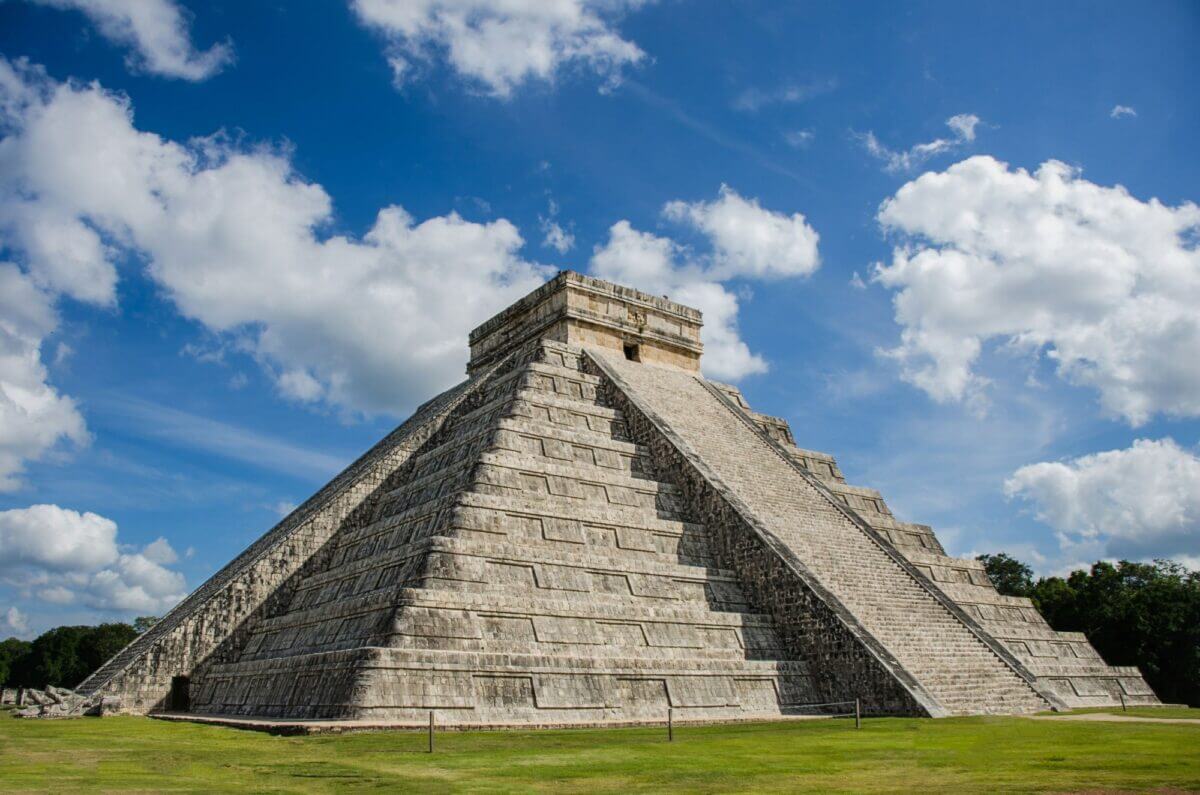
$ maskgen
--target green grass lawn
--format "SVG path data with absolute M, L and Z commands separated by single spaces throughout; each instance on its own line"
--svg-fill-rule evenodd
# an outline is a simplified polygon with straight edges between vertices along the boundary
M 276 737 L 254 732 L 129 717 L 51 721 L 16 720 L 0 714 L 0 790 L 150 790 L 323 792 L 338 789 L 417 789 L 421 792 L 472 791 L 628 792 L 633 791 L 959 791 L 1200 790 L 1200 726 L 1094 723 L 1003 718 L 866 720 L 860 732 L 845 720 L 677 728 L 674 744 L 658 728 L 517 732 L 449 732 L 437 736 L 436 754 L 425 754 L 426 736 L 414 731 L 303 737 Z

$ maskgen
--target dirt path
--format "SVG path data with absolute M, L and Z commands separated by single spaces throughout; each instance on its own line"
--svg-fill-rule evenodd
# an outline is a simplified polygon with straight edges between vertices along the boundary
M 1200 727 L 1200 720 L 1196 719 L 1176 718 L 1157 718 L 1137 716 L 1125 716 L 1106 713 L 1082 713 L 1084 714 L 1061 715 L 1047 715 L 1029 716 L 1033 719 L 1038 720 L 1065 721 L 1089 721 L 1112 722 L 1140 722 L 1164 724 L 1188 724 Z

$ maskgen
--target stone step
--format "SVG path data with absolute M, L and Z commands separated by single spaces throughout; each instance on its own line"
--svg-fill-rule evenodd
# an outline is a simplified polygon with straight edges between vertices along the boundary
M 1082 643 L 1088 643 L 1086 636 L 1080 632 L 1067 632 L 1054 630 L 1046 623 L 984 621 L 982 625 L 995 637 L 1006 640 L 1040 640 L 1073 644 Z
M 644 459 L 650 455 L 646 447 L 624 439 L 617 439 L 605 434 L 582 430 L 543 419 L 517 414 L 510 414 L 500 417 L 495 424 L 495 429 L 501 431 L 511 431 L 523 436 L 610 451 L 624 457 Z M 529 452 L 528 447 L 504 447 L 521 452 Z M 545 455 L 539 451 L 538 455 Z
M 496 483 L 500 481 L 480 479 L 478 471 L 488 469 L 501 469 L 522 474 L 541 475 L 579 483 L 597 484 L 663 495 L 679 495 L 679 489 L 674 484 L 623 470 L 617 466 L 588 465 L 560 459 L 529 455 L 504 449 L 490 449 L 480 454 L 476 463 L 476 482 Z
M 748 649 L 734 641 L 731 645 L 700 647 L 697 642 L 687 641 L 674 645 L 650 645 L 643 634 L 645 630 L 638 624 L 615 624 L 607 626 L 621 630 L 573 642 L 533 641 L 504 637 L 488 637 L 480 639 L 451 638 L 393 634 L 388 636 L 389 645 L 394 648 L 455 650 L 495 654 L 517 655 L 548 654 L 563 655 L 584 653 L 598 659 L 636 656 L 646 659 L 674 660 L 682 656 L 696 660 L 779 660 L 785 655 L 779 644 Z M 506 619 L 496 623 L 513 624 L 521 619 Z M 639 642 L 630 642 L 629 637 L 636 634 Z M 702 637 L 712 637 L 711 633 Z
M 531 362 L 525 366 L 526 372 L 533 373 L 559 379 L 563 379 L 596 387 L 602 383 L 602 379 L 598 376 L 580 370 L 563 367 L 544 362 Z
M 465 508 L 478 508 L 505 512 L 506 514 L 533 517 L 550 517 L 603 527 L 639 529 L 659 535 L 679 536 L 705 534 L 706 530 L 703 524 L 678 518 L 665 517 L 630 506 L 589 504 L 574 499 L 552 495 L 531 496 L 527 493 L 515 494 L 488 494 L 468 492 L 458 496 L 457 504 Z
M 1033 658 L 1027 664 L 1032 673 L 1040 677 L 1052 677 L 1065 676 L 1069 677 L 1084 676 L 1116 677 L 1121 676 L 1135 676 L 1140 678 L 1140 673 L 1136 667 L 1120 666 L 1110 666 L 1101 659 L 1061 658 Z
M 514 675 L 525 672 L 574 674 L 597 673 L 613 676 L 636 676 L 654 673 L 674 675 L 700 675 L 718 673 L 737 675 L 782 675 L 807 676 L 807 668 L 803 663 L 791 661 L 684 658 L 680 659 L 646 659 L 636 656 L 613 658 L 597 658 L 589 654 L 569 655 L 482 653 L 445 650 L 411 649 L 373 646 L 317 653 L 289 658 L 268 659 L 213 665 L 208 676 L 217 677 L 240 670 L 250 673 L 267 673 L 302 661 L 302 657 L 330 657 L 341 662 L 355 654 L 365 654 L 381 666 L 393 666 L 410 670 L 429 669 L 448 671 L 484 671 Z
M 676 490 L 654 481 L 639 481 L 631 478 L 627 483 L 609 482 L 599 478 L 579 479 L 566 476 L 526 471 L 494 465 L 482 464 L 473 472 L 474 481 L 470 488 L 473 493 L 496 496 L 532 499 L 570 499 L 578 504 L 601 508 L 618 507 L 655 512 L 660 518 L 681 519 L 684 508 Z
M 891 512 L 887 507 L 881 494 L 873 488 L 849 485 L 843 482 L 832 481 L 826 483 L 828 489 L 841 501 L 856 511 L 883 516 L 891 516 Z
M 383 502 L 395 502 L 426 489 L 439 486 L 457 476 L 465 476 L 470 470 L 473 464 L 472 459 L 460 458 L 440 469 L 420 477 L 405 480 L 383 491 L 380 497 Z M 409 506 L 400 510 L 408 510 L 413 506 Z
M 457 579 L 475 579 L 481 582 L 489 582 L 485 564 L 524 566 L 532 568 L 536 579 L 545 578 L 571 584 L 570 590 L 586 590 L 586 575 L 593 573 L 662 578 L 690 582 L 720 582 L 723 587 L 733 589 L 736 578 L 733 572 L 703 565 L 694 565 L 628 550 L 595 550 L 581 551 L 550 542 L 512 543 L 494 538 L 470 539 L 454 536 L 435 535 L 423 537 L 352 560 L 312 574 L 298 582 L 295 588 L 298 593 L 386 569 L 416 556 L 449 554 L 464 559 L 455 575 Z M 439 563 L 439 570 L 447 565 L 454 568 L 456 563 Z M 427 572 L 432 571 L 433 561 L 425 563 Z
M 612 621 L 629 620 L 648 620 L 693 623 L 726 627 L 754 627 L 770 631 L 773 625 L 769 616 L 759 613 L 715 610 L 703 603 L 662 601 L 652 604 L 636 597 L 599 594 L 588 600 L 565 600 L 548 595 L 501 592 L 491 594 L 434 588 L 405 588 L 397 596 L 399 604 L 439 605 L 448 608 L 510 613 L 586 617 Z
M 958 582 L 936 582 L 943 592 L 958 602 L 966 604 L 982 604 L 999 606 L 1021 610 L 1033 608 L 1032 601 L 1025 597 L 1002 595 L 992 587 Z
M 594 591 L 584 594 L 515 589 L 492 583 L 491 587 L 471 589 L 470 584 L 442 579 L 414 577 L 406 583 L 401 582 L 370 592 L 304 607 L 295 607 L 279 615 L 261 620 L 254 632 L 277 631 L 286 627 L 316 624 L 389 609 L 397 605 L 412 603 L 427 604 L 437 601 L 463 609 L 499 610 L 506 606 L 549 614 L 606 616 L 612 619 L 646 620 L 701 621 L 726 626 L 770 626 L 767 617 L 750 611 L 747 604 L 721 609 L 703 598 L 688 600 L 647 597 Z
M 610 422 L 623 421 L 623 417 L 619 410 L 594 401 L 568 397 L 555 393 L 542 390 L 531 386 L 519 385 L 513 394 L 512 401 L 512 416 L 535 417 L 530 408 L 548 409 L 546 412 L 537 412 L 537 418 L 546 419 L 555 425 L 563 425 L 563 422 L 554 420 L 554 416 L 559 412 L 566 412 L 604 419 Z

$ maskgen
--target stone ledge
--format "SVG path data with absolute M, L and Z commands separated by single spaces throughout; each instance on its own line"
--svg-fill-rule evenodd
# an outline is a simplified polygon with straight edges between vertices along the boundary
M 187 713 L 155 712 L 148 716 L 154 719 L 175 722 L 187 722 L 290 736 L 409 730 L 428 731 L 428 721 L 304 720 L 281 720 Z M 435 733 L 439 731 L 522 731 L 548 729 L 639 728 L 654 726 L 667 727 L 667 718 L 659 720 L 606 720 L 528 723 L 502 722 L 469 723 L 436 721 L 437 710 L 433 710 L 435 717 Z M 789 715 L 766 714 L 737 718 L 674 718 L 674 726 L 703 726 L 823 720 L 841 717 L 832 715 Z

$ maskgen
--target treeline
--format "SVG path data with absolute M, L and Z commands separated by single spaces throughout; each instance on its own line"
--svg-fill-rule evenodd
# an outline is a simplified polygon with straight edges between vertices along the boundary
M 140 617 L 133 623 L 107 623 L 96 626 L 62 626 L 47 631 L 31 642 L 12 637 L 0 642 L 0 684 L 6 687 L 29 687 L 43 689 L 49 685 L 73 689 L 127 644 L 157 621 L 154 617 Z
M 1151 564 L 1121 561 L 1115 565 L 1099 561 L 1088 571 L 1076 570 L 1067 577 L 1045 577 L 1034 580 L 1030 567 L 1005 553 L 978 556 L 1000 593 L 1030 598 L 1054 630 L 1083 632 L 1110 665 L 1137 666 L 1162 701 L 1200 706 L 1200 572 L 1190 571 L 1180 564 L 1162 559 Z

